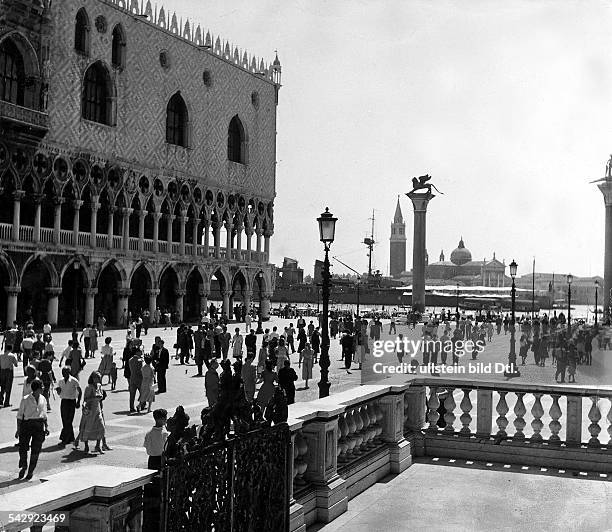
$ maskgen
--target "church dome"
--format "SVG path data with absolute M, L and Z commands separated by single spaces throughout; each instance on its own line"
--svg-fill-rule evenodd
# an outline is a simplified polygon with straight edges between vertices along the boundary
M 462 238 L 459 242 L 458 247 L 451 252 L 450 258 L 451 262 L 458 266 L 460 266 L 472 261 L 472 256 L 470 250 L 466 249 Z

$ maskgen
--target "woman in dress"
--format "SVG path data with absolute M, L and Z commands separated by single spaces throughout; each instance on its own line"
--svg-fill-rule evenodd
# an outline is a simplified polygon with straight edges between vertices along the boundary
M 105 338 L 105 343 L 100 350 L 102 357 L 98 371 L 102 377 L 107 375 L 110 383 L 111 377 L 111 373 L 113 362 L 114 351 L 110 344 L 112 340 L 111 337 Z
M 90 347 L 91 357 L 94 358 L 96 353 L 99 349 L 98 344 L 98 331 L 96 325 L 92 325 L 91 329 L 90 330 Z
M 72 376 L 78 379 L 79 375 L 85 364 L 83 359 L 81 350 L 78 341 L 73 340 L 72 344 L 72 348 L 70 352 L 69 359 L 69 363 Z
M 83 403 L 81 427 L 81 432 L 78 439 L 82 440 L 85 444 L 84 453 L 90 453 L 89 449 L 88 440 L 96 440 L 96 445 L 94 451 L 103 454 L 100 444 L 105 435 L 105 429 L 102 414 L 102 408 L 101 404 L 107 394 L 101 389 L 101 375 L 95 370 L 90 376 L 83 397 Z
M 241 375 L 244 385 L 245 396 L 248 401 L 252 403 L 256 389 L 256 368 L 252 365 L 253 361 L 253 356 L 247 356 L 245 363 L 241 369 Z
M 278 381 L 277 373 L 273 371 L 273 366 L 271 361 L 265 361 L 265 367 L 262 373 L 262 377 L 263 383 L 257 395 L 257 402 L 262 409 L 265 408 L 273 396 L 275 387 L 274 382 Z
M 140 388 L 139 404 L 137 408 L 139 412 L 144 409 L 146 403 L 148 403 L 148 408 L 147 413 L 151 412 L 151 404 L 155 401 L 154 380 L 155 372 L 151 365 L 152 360 L 148 355 L 144 360 L 145 363 L 142 368 L 142 382 Z
M 305 381 L 305 389 L 309 388 L 308 384 L 308 380 L 312 378 L 312 372 L 314 352 L 313 352 L 309 343 L 306 343 L 305 348 L 300 352 L 298 366 L 302 368 L 302 377 Z
M 279 339 L 279 343 L 275 351 L 276 355 L 276 364 L 277 372 L 284 367 L 284 362 L 289 359 L 289 353 L 284 340 L 282 337 Z

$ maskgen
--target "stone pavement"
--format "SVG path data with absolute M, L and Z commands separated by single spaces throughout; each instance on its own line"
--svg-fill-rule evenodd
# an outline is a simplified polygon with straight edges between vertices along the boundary
M 560 530 L 598 532 L 609 531 L 612 514 L 609 503 L 612 497 L 612 486 L 606 474 L 589 474 L 555 469 L 427 457 L 416 460 L 411 467 L 399 475 L 387 477 L 350 501 L 348 511 L 327 525 L 318 524 L 308 528 L 309 532 L 379 532 L 428 531 L 477 532 L 531 530 L 542 532 L 556 532 Z
M 73 451 L 71 445 L 63 449 L 57 446 L 61 424 L 58 399 L 52 401 L 52 411 L 49 415 L 50 436 L 45 441 L 37 470 L 37 474 L 61 471 L 74 465 L 93 462 L 101 464 L 133 467 L 146 465 L 147 456 L 142 445 L 145 434 L 153 424 L 152 414 L 129 414 L 127 383 L 120 369 L 117 390 L 111 392 L 108 385 L 104 386 L 109 395 L 103 407 L 107 429 L 107 440 L 113 450 L 99 456 L 87 456 L 81 451 Z M 177 405 L 182 404 L 194 423 L 198 422 L 201 409 L 207 405 L 204 392 L 204 379 L 195 377 L 196 369 L 194 365 L 182 366 L 173 358 L 167 376 L 169 392 L 157 396 L 153 408 L 166 408 L 171 414 Z M 23 379 L 19 368 L 13 387 L 12 401 L 13 407 L 0 409 L 0 493 L 22 487 L 24 483 L 16 480 L 18 455 L 14 437 L 16 412 Z M 330 376 L 332 394 L 361 384 L 361 372 L 353 369 L 351 374 L 347 374 L 340 359 L 340 347 L 337 339 L 331 341 L 330 354 L 331 363 Z M 594 365 L 590 367 L 579 366 L 577 384 L 608 384 L 612 375 L 611 352 L 594 353 Z M 509 336 L 494 336 L 493 341 L 479 357 L 479 361 L 503 362 L 507 360 Z M 517 381 L 553 383 L 554 369 L 536 367 L 530 354 L 531 364 L 521 369 L 522 375 Z M 319 367 L 315 365 L 309 389 L 304 391 L 302 379 L 297 382 L 296 401 L 309 401 L 318 397 Z M 145 352 L 150 351 L 154 336 L 161 335 L 172 356 L 176 330 L 150 329 L 148 336 L 143 337 Z M 125 334 L 123 330 L 115 330 L 108 333 L 113 339 L 115 350 L 120 353 L 124 346 Z M 95 359 L 87 359 L 87 365 L 81 375 L 83 388 L 91 371 L 97 369 L 100 359 L 99 353 Z M 53 339 L 59 353 L 67 343 L 70 333 L 55 333 Z M 468 379 L 507 380 L 501 375 L 476 375 L 464 374 L 455 377 Z M 263 325 L 267 328 L 276 325 L 281 329 L 291 321 L 274 318 Z M 404 326 L 397 329 L 409 338 L 417 339 L 419 333 Z M 396 362 L 395 355 L 386 355 L 381 360 L 391 363 Z M 297 367 L 297 356 L 292 356 L 292 362 L 300 378 L 302 374 Z M 373 357 L 369 354 L 364 365 L 365 374 Z M 387 339 L 388 322 L 385 322 L 383 339 Z M 60 375 L 56 361 L 54 369 L 58 379 Z M 78 412 L 74 425 L 78 429 L 79 416 Z M 474 362 L 463 359 L 461 364 L 471 364 Z M 229 326 L 231 333 L 238 324 Z M 244 332 L 244 323 L 239 326 Z M 118 367 L 122 364 L 119 358 Z

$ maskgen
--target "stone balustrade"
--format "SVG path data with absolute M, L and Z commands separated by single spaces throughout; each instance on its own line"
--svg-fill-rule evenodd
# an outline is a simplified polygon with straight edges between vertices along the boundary
M 108 234 L 102 233 L 95 234 L 95 243 L 92 243 L 92 234 L 88 232 L 77 232 L 77 242 L 75 246 L 75 232 L 71 230 L 61 229 L 58 235 L 58 243 L 55 242 L 55 229 L 46 227 L 40 227 L 37 240 L 34 226 L 19 225 L 19 238 L 13 242 L 13 224 L 0 223 L 0 240 L 9 242 L 27 247 L 31 245 L 35 247 L 42 243 L 51 246 L 58 246 L 63 249 L 68 248 L 85 248 L 105 250 L 112 250 L 119 254 L 125 254 L 124 239 L 121 235 L 112 235 L 110 246 Z M 155 242 L 151 239 L 143 239 L 141 247 L 139 237 L 128 237 L 128 251 L 132 254 L 152 255 L 163 254 L 215 258 L 215 247 L 210 245 L 207 249 L 203 244 L 197 244 L 195 252 L 193 244 L 186 243 L 182 253 L 181 244 L 173 241 L 170 246 L 166 240 L 159 240 L 157 244 L 159 250 L 155 250 Z M 229 258 L 238 261 L 247 262 L 249 256 L 246 250 L 235 250 L 229 257 L 226 248 L 221 247 L 219 258 L 224 259 Z M 264 252 L 251 251 L 251 261 L 265 263 L 268 259 L 268 255 Z

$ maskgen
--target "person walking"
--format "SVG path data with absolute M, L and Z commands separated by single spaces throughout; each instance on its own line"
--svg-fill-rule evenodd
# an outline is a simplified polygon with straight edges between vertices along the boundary
M 137 408 L 138 413 L 143 410 L 148 403 L 147 413 L 150 413 L 152 404 L 155 400 L 155 392 L 154 388 L 155 374 L 154 370 L 151 365 L 152 359 L 148 356 L 144 358 L 144 364 L 141 370 L 142 374 L 142 380 L 140 388 L 139 404 Z
M 72 376 L 68 367 L 62 368 L 62 379 L 58 382 L 56 390 L 60 399 L 60 410 L 62 422 L 62 430 L 60 434 L 60 446 L 64 446 L 72 443 L 75 439 L 73 428 L 73 423 L 76 410 L 80 407 L 80 403 L 82 395 L 82 391 L 77 379 Z
M 105 331 L 106 319 L 101 313 L 98 317 L 97 322 L 97 327 L 99 336 L 103 336 Z
M 66 361 L 66 364 L 70 366 L 71 370 L 71 375 L 78 379 L 80 373 L 85 366 L 86 362 L 82 357 L 82 353 L 78 342 L 72 341 L 72 348 L 69 357 Z
M 246 347 L 247 357 L 255 358 L 256 354 L 256 346 L 257 338 L 254 330 L 251 329 L 249 333 L 245 338 L 244 342 Z
M 278 345 L 275 350 L 277 372 L 280 372 L 281 369 L 284 368 L 285 363 L 289 358 L 289 353 L 287 348 L 285 345 L 284 338 L 280 337 Z
M 84 342 L 84 346 L 85 352 L 84 358 L 86 359 L 90 358 L 90 353 L 91 331 L 91 325 L 87 324 L 85 328 L 83 329 L 81 334 L 79 340 Z
M 242 359 L 242 355 L 243 341 L 244 339 L 240 333 L 240 328 L 235 328 L 235 334 L 232 339 L 233 357 L 237 359 Z
M 302 379 L 305 380 L 305 389 L 309 389 L 308 382 L 312 377 L 313 360 L 314 354 L 309 343 L 307 343 L 303 350 L 299 354 L 298 367 L 301 367 L 302 371 Z
M 133 348 L 132 355 L 128 362 L 129 372 L 129 405 L 130 413 L 136 412 L 134 405 L 137 390 L 139 393 L 143 378 L 142 371 L 143 362 L 142 357 L 142 351 L 138 348 Z
M 342 337 L 340 341 L 342 348 L 342 352 L 345 364 L 345 368 L 347 372 L 347 374 L 351 374 L 350 369 L 353 357 L 353 351 L 354 347 L 353 337 L 349 332 L 345 332 Z
M 31 383 L 31 393 L 23 397 L 20 403 L 17 415 L 17 430 L 15 436 L 19 441 L 19 478 L 28 480 L 32 479 L 34 470 L 35 470 L 45 437 L 49 435 L 48 424 L 45 401 L 42 395 L 42 382 L 35 378 Z M 31 449 L 30 459 L 28 468 L 28 449 Z
M 247 355 L 245 362 L 241 369 L 241 377 L 244 384 L 245 397 L 248 401 L 252 403 L 254 399 L 254 395 L 256 390 L 256 368 L 257 367 L 253 366 L 254 355 Z
M 314 355 L 314 361 L 316 364 L 318 357 L 320 351 L 321 337 L 318 328 L 315 328 L 310 336 L 310 342 Z
M 204 351 L 203 346 L 205 335 L 201 322 L 193 334 L 194 352 L 194 361 L 197 367 L 197 372 L 196 376 L 201 377 L 203 376 L 204 355 Z
M 10 399 L 14 377 L 14 368 L 18 366 L 18 361 L 16 355 L 11 351 L 13 346 L 7 343 L 4 347 L 4 353 L 0 354 L 0 407 L 11 407 Z
M 157 394 L 166 393 L 167 390 L 166 385 L 166 375 L 169 365 L 169 358 L 170 358 L 168 350 L 164 346 L 164 340 L 157 336 L 155 339 L 155 344 L 158 348 L 159 351 L 158 358 L 155 368 L 157 376 L 158 388 Z
M 218 336 L 221 349 L 222 358 L 225 359 L 228 357 L 229 350 L 232 339 L 231 334 L 227 330 L 227 326 L 224 325 L 222 328 L 222 331 Z
M 47 412 L 51 412 L 50 399 L 51 386 L 56 382 L 56 378 L 52 368 L 52 355 L 45 355 L 39 363 L 38 370 L 43 387 L 42 393 L 46 401 L 47 407 Z
M 148 456 L 147 469 L 161 470 L 162 466 L 162 456 L 165 446 L 166 441 L 169 435 L 166 429 L 167 417 L 167 411 L 164 409 L 156 409 L 153 414 L 155 425 L 145 436 L 143 445 L 145 448 Z
M 257 397 L 257 402 L 262 409 L 266 407 L 273 396 L 275 388 L 274 384 L 278 379 L 277 373 L 273 371 L 273 366 L 271 361 L 266 361 L 262 376 L 263 383 L 259 390 Z
M 24 333 L 24 337 L 21 343 L 21 349 L 23 353 L 22 358 L 22 363 L 25 377 L 25 371 L 30 362 L 32 355 L 32 350 L 34 342 L 34 331 L 29 330 Z
M 111 372 L 113 364 L 114 351 L 111 345 L 112 337 L 105 337 L 104 344 L 101 349 L 101 353 L 102 357 L 98 370 L 102 378 L 107 375 L 110 383 L 111 381 Z
M 94 451 L 104 455 L 104 452 L 99 445 L 105 436 L 105 428 L 102 413 L 102 403 L 106 397 L 106 392 L 103 391 L 101 385 L 101 376 L 97 371 L 93 371 L 88 380 L 88 384 L 83 395 L 83 401 L 82 416 L 83 418 L 82 429 L 79 435 L 79 439 L 84 442 L 84 452 L 90 455 L 89 444 L 89 440 L 95 440 L 96 444 Z
M 214 407 L 218 400 L 219 390 L 219 376 L 217 371 L 218 365 L 217 361 L 213 359 L 208 366 L 205 376 L 205 392 L 208 403 L 208 405 L 210 408 Z
M 289 405 L 295 403 L 295 395 L 296 391 L 295 386 L 295 381 L 297 381 L 298 377 L 294 369 L 290 367 L 290 360 L 284 359 L 283 366 L 278 372 L 278 381 L 280 386 L 285 392 L 287 399 L 287 404 Z
M 95 324 L 94 323 L 91 327 L 89 332 L 90 336 L 90 348 L 91 358 L 94 358 L 98 349 L 98 332 L 97 328 Z

